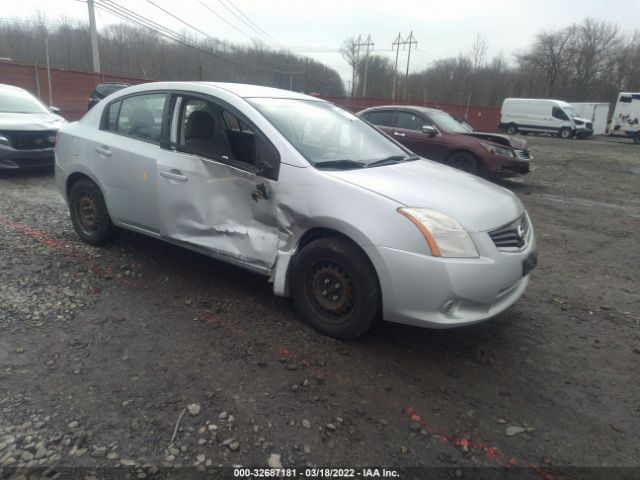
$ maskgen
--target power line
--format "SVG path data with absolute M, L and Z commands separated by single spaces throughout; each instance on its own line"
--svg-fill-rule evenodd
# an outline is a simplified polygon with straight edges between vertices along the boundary
M 201 0 L 198 0 L 201 5 L 203 6 L 218 18 L 233 28 L 237 31 L 251 40 L 253 40 L 253 38 L 245 32 L 236 26 L 220 15 L 216 12 L 210 7 Z
M 269 37 L 268 34 L 264 33 L 259 29 L 255 27 L 244 19 L 230 8 L 224 3 L 220 0 L 218 0 L 218 3 L 239 20 L 247 26 L 261 37 L 268 43 L 271 43 L 277 46 L 277 42 Z
M 260 31 L 269 38 L 275 43 L 279 45 L 281 45 L 275 38 L 270 35 L 254 22 L 237 7 L 230 1 L 232 0 L 226 0 L 227 3 L 243 17 L 251 24 L 256 27 L 256 29 Z
M 96 0 L 96 7 L 112 14 L 126 21 L 148 29 L 164 37 L 200 52 L 206 55 L 236 66 L 252 69 L 268 73 L 284 74 L 289 75 L 298 75 L 302 72 L 296 72 L 288 71 L 244 63 L 230 59 L 203 48 L 198 45 L 188 41 L 176 32 L 160 25 L 110 0 Z
M 206 37 L 212 39 L 214 38 L 210 36 L 210 35 L 187 22 L 168 11 L 150 0 L 147 0 L 147 2 L 159 9 L 171 17 L 201 34 Z

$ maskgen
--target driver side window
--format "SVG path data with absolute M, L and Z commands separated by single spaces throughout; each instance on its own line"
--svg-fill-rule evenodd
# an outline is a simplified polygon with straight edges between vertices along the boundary
M 411 130 L 418 131 L 422 131 L 422 126 L 428 124 L 423 118 L 414 114 L 406 112 L 398 112 L 398 128 Z
M 275 147 L 235 114 L 213 102 L 198 98 L 183 97 L 179 110 L 177 145 L 180 150 L 224 163 L 228 163 L 236 167 L 254 172 L 271 179 L 277 179 L 279 167 L 279 155 Z
M 567 115 L 561 108 L 557 107 L 553 107 L 552 112 L 552 116 L 555 118 L 562 120 L 569 120 L 568 116 Z

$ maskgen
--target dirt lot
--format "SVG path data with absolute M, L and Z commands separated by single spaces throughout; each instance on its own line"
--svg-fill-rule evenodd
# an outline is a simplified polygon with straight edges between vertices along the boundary
M 384 323 L 359 341 L 345 343 L 323 337 L 303 325 L 288 300 L 275 298 L 264 278 L 164 243 L 133 234 L 123 234 L 114 246 L 95 248 L 82 244 L 73 232 L 66 208 L 49 173 L 0 174 L 0 477 L 18 475 L 21 467 L 45 466 L 44 476 L 99 478 L 110 472 L 118 478 L 145 478 L 179 465 L 198 468 L 178 470 L 187 476 L 229 465 L 260 466 L 333 466 L 440 467 L 406 472 L 405 478 L 473 478 L 491 472 L 499 478 L 570 478 L 577 473 L 562 467 L 633 467 L 637 470 L 589 470 L 598 479 L 640 474 L 640 390 L 637 383 L 640 360 L 640 148 L 630 142 L 603 140 L 572 141 L 529 137 L 536 158 L 535 171 L 523 179 L 502 182 L 519 195 L 531 214 L 538 240 L 539 264 L 525 297 L 498 318 L 475 327 L 446 331 L 431 331 Z M 468 467 L 513 466 L 507 475 Z

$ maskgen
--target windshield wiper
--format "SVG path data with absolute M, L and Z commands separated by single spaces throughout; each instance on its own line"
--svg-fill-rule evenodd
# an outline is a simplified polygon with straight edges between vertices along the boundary
M 364 168 L 365 164 L 351 160 L 341 159 L 343 160 L 332 160 L 316 162 L 314 166 L 318 169 L 343 169 L 345 170 L 359 168 Z
M 412 154 L 410 155 L 393 155 L 373 162 L 368 164 L 366 168 L 372 167 L 388 165 L 394 164 L 405 161 L 411 161 L 416 160 L 420 158 L 418 155 Z

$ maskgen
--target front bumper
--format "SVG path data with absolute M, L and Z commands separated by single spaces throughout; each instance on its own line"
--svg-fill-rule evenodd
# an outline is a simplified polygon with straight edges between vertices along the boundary
M 54 148 L 22 150 L 18 150 L 6 145 L 0 145 L 0 169 L 18 169 L 27 168 L 50 167 L 54 165 Z
M 581 129 L 579 128 L 575 130 L 575 136 L 578 138 L 584 138 L 589 137 L 593 135 L 593 129 Z
M 493 155 L 490 160 L 485 162 L 485 168 L 487 172 L 494 175 L 503 176 L 523 175 L 529 173 L 531 169 L 531 162 L 533 157 L 525 159 Z
M 508 308 L 523 294 L 529 284 L 529 274 L 523 275 L 523 264 L 535 250 L 535 236 L 531 229 L 529 242 L 524 250 L 513 253 L 505 253 L 498 250 L 486 232 L 471 234 L 481 256 L 469 259 L 435 257 L 383 247 L 365 247 L 379 274 L 383 299 L 383 312 L 385 320 L 427 328 L 451 328 L 480 322 L 491 318 Z

